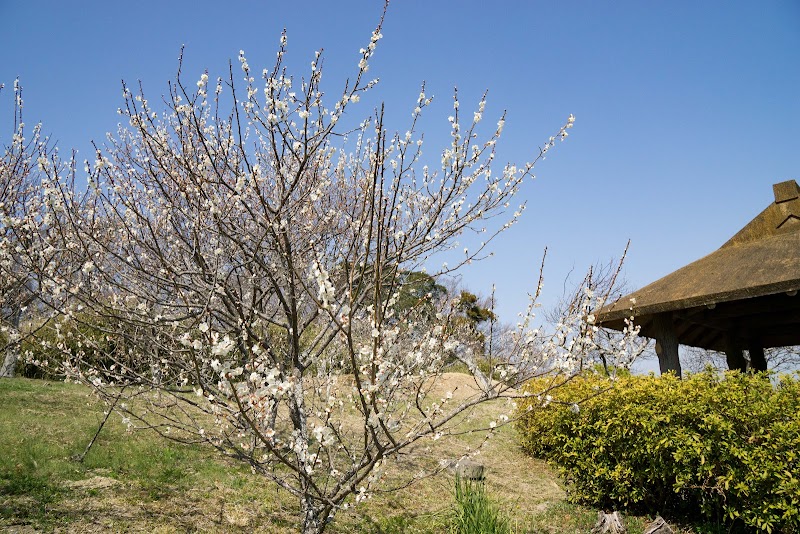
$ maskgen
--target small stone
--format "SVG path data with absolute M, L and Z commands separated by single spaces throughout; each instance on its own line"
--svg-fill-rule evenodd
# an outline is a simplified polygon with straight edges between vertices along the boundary
M 484 480 L 484 465 L 469 459 L 463 459 L 458 462 L 456 466 L 456 475 L 463 479 L 474 480 Z

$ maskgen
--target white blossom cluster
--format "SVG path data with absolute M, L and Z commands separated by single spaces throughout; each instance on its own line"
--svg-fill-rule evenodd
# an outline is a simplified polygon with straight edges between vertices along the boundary
M 16 187 L 28 203 L 20 210 L 1 198 L 0 270 L 28 283 L 33 272 L 39 308 L 59 312 L 56 320 L 41 316 L 40 346 L 68 377 L 90 384 L 136 427 L 148 427 L 175 439 L 203 441 L 250 466 L 300 498 L 306 530 L 312 531 L 341 508 L 369 498 L 387 460 L 425 440 L 436 441 L 455 431 L 474 405 L 493 399 L 508 398 L 508 411 L 486 425 L 488 436 L 509 420 L 518 388 L 526 378 L 547 372 L 572 376 L 595 346 L 591 314 L 598 302 L 591 292 L 548 333 L 532 328 L 536 298 L 516 329 L 493 333 L 485 343 L 465 325 L 462 311 L 435 291 L 437 280 L 486 255 L 493 239 L 520 218 L 526 203 L 515 200 L 535 165 L 574 124 L 573 115 L 531 162 L 499 168 L 493 160 L 506 121 L 503 115 L 481 141 L 488 104 L 485 94 L 464 121 L 457 92 L 453 99 L 449 140 L 435 169 L 422 164 L 423 137 L 417 121 L 433 101 L 422 86 L 407 127 L 392 135 L 380 110 L 351 128 L 353 109 L 378 81 L 365 77 L 382 34 L 379 25 L 359 52 L 356 73 L 333 100 L 322 89 L 322 56 L 316 53 L 307 78 L 292 78 L 286 71 L 287 36 L 282 35 L 275 65 L 257 75 L 242 51 L 239 56 L 240 74 L 215 79 L 205 72 L 188 84 L 180 73 L 159 108 L 124 85 L 123 124 L 83 167 L 90 187 L 78 195 L 68 178 L 76 173 L 74 161 L 62 164 L 45 149 L 31 150 L 20 124 L 3 161 L 21 160 L 41 180 Z M 475 379 L 471 393 L 437 390 L 442 375 L 455 364 L 463 365 Z M 462 248 L 458 240 L 467 232 L 486 236 L 452 265 L 425 272 L 443 252 Z M 4 319 L 4 340 L 17 335 Z M 37 128 L 32 146 L 41 145 Z

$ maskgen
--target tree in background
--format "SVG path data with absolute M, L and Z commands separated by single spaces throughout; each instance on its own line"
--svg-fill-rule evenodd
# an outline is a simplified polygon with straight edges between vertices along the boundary
M 38 231 L 37 221 L 26 220 L 39 186 L 36 174 L 36 154 L 41 148 L 40 127 L 34 127 L 31 139 L 25 139 L 25 126 L 22 120 L 22 91 L 16 80 L 14 86 L 14 127 L 10 145 L 3 145 L 3 153 L 0 162 L 0 345 L 3 349 L 3 359 L 0 368 L 0 377 L 13 377 L 19 357 L 20 326 L 23 311 L 31 302 L 33 294 L 28 273 L 21 264 L 21 260 L 26 254 L 31 236 Z
M 462 290 L 459 295 L 456 305 L 456 309 L 461 312 L 468 321 L 477 326 L 488 321 L 496 319 L 496 315 L 485 303 L 479 302 L 478 296 L 466 290 Z
M 0 377 L 13 377 L 22 357 L 43 364 L 35 359 L 39 353 L 22 354 L 23 348 L 32 346 L 34 337 L 66 307 L 73 294 L 78 291 L 78 279 L 83 261 L 78 244 L 70 241 L 71 235 L 63 233 L 69 222 L 68 204 L 72 210 L 82 205 L 83 200 L 73 197 L 75 172 L 73 160 L 62 161 L 56 148 L 42 132 L 41 123 L 29 128 L 23 121 L 22 87 L 16 79 L 13 88 L 13 132 L 9 143 L 3 143 L 0 161 L 0 350 L 3 354 Z
M 687 371 L 695 373 L 701 372 L 708 368 L 723 372 L 729 369 L 725 353 L 694 347 L 683 347 L 681 357 L 685 364 Z M 765 350 L 765 357 L 769 369 L 778 372 L 790 372 L 800 369 L 800 346 L 770 348 Z M 747 358 L 748 363 L 749 367 L 749 358 Z
M 16 80 L 13 87 L 13 132 L 9 143 L 3 143 L 0 159 L 0 354 L 0 377 L 13 377 L 19 361 L 21 342 L 35 327 L 25 322 L 35 309 L 38 318 L 48 315 L 51 310 L 42 308 L 41 294 L 42 280 L 36 273 L 52 278 L 56 269 L 55 257 L 59 254 L 46 235 L 52 230 L 53 218 L 59 215 L 45 204 L 56 196 L 44 172 L 57 161 L 56 153 L 41 132 L 41 125 L 26 127 L 23 118 L 22 88 Z
M 450 319 L 448 325 L 450 335 L 459 339 L 462 344 L 474 353 L 486 373 L 488 365 L 483 361 L 490 352 L 489 340 L 491 336 L 491 327 L 497 322 L 497 317 L 488 301 L 463 288 L 456 286 L 449 292 L 454 295 L 449 303 L 450 309 Z
M 395 305 L 396 315 L 402 316 L 407 313 L 411 312 L 432 318 L 440 307 L 441 299 L 446 298 L 448 293 L 446 287 L 438 283 L 434 277 L 422 271 L 402 272 L 398 278 L 399 290 Z
M 636 338 L 637 329 L 633 325 L 633 321 L 626 321 L 627 327 L 623 332 L 607 328 L 600 328 L 593 326 L 595 312 L 607 303 L 614 302 L 629 291 L 627 282 L 621 278 L 622 267 L 628 250 L 629 242 L 619 260 L 612 260 L 606 263 L 598 263 L 592 266 L 580 282 L 576 283 L 567 278 L 564 282 L 564 292 L 562 298 L 552 307 L 544 312 L 544 317 L 549 323 L 557 326 L 563 317 L 573 315 L 575 308 L 582 308 L 587 319 L 587 327 L 593 331 L 592 343 L 582 363 L 591 366 L 596 364 L 601 366 L 606 374 L 612 375 L 619 369 L 629 370 L 635 361 L 646 353 L 649 343 L 648 338 Z
M 288 40 L 283 34 L 275 65 L 259 73 L 251 69 L 243 51 L 239 57 L 240 83 L 232 67 L 226 78 L 211 79 L 206 72 L 189 84 L 180 69 L 160 111 L 140 92 L 125 87 L 125 103 L 120 112 L 127 122 L 88 165 L 90 193 L 78 203 L 65 185 L 57 206 L 67 206 L 68 217 L 55 217 L 54 247 L 83 258 L 75 278 L 45 273 L 47 293 L 73 295 L 59 320 L 47 322 L 55 342 L 45 344 L 71 378 L 90 384 L 103 397 L 115 403 L 131 426 L 150 428 L 171 439 L 205 443 L 245 463 L 298 498 L 303 532 L 321 532 L 338 510 L 369 497 L 387 461 L 421 441 L 444 438 L 473 406 L 494 399 L 519 397 L 517 386 L 532 376 L 551 371 L 569 379 L 593 345 L 593 330 L 586 320 L 591 298 L 573 306 L 550 333 L 532 327 L 536 291 L 520 324 L 509 333 L 501 368 L 481 371 L 473 350 L 448 328 L 455 316 L 478 324 L 494 314 L 466 295 L 456 307 L 445 304 L 437 280 L 485 254 L 492 239 L 515 222 L 522 211 L 510 207 L 539 159 L 568 133 L 572 116 L 528 164 L 496 166 L 495 152 L 506 118 L 485 128 L 485 97 L 467 114 L 454 94 L 450 118 L 450 141 L 434 165 L 424 165 L 418 119 L 433 99 L 421 88 L 404 133 L 388 132 L 382 106 L 359 122 L 352 122 L 360 99 L 378 83 L 366 76 L 381 35 L 380 24 L 359 54 L 356 71 L 336 96 L 322 90 L 322 56 L 318 53 L 306 78 L 291 78 L 283 65 Z M 475 393 L 460 399 L 434 389 L 452 357 L 464 361 L 478 384 Z M 67 324 L 77 320 L 96 333 L 67 345 Z M 444 251 L 460 259 L 437 269 L 430 268 Z M 466 234 L 483 236 L 472 251 L 458 243 Z M 105 358 L 92 357 L 102 341 Z M 495 371 L 504 373 L 505 381 L 492 381 Z

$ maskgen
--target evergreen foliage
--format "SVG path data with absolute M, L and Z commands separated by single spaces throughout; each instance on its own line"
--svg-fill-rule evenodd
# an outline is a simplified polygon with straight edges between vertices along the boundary
M 624 376 L 613 382 L 599 375 L 587 374 L 552 392 L 552 403 L 533 395 L 519 405 L 521 446 L 531 454 L 554 462 L 572 485 L 572 499 L 611 509 L 625 508 L 642 511 L 680 514 L 684 517 L 700 517 L 768 532 L 800 532 L 800 376 L 784 376 L 772 383 L 769 375 L 732 372 L 721 375 L 706 371 L 681 380 L 673 376 Z M 530 392 L 543 390 L 543 382 L 532 382 L 526 386 Z

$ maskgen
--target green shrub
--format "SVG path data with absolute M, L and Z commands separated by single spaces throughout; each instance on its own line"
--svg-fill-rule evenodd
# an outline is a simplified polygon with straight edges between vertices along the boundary
M 19 375 L 27 378 L 64 379 L 63 362 L 68 361 L 70 365 L 83 370 L 90 369 L 107 370 L 118 373 L 123 369 L 146 374 L 152 371 L 152 366 L 159 363 L 177 344 L 174 340 L 159 335 L 146 328 L 121 328 L 114 319 L 85 313 L 69 316 L 61 316 L 44 321 L 32 334 L 25 337 L 20 343 L 21 357 Z M 148 336 L 152 349 L 145 354 L 132 352 L 132 348 L 141 336 Z M 174 377 L 165 376 L 162 380 L 167 381 Z
M 800 532 L 800 376 L 782 378 L 776 385 L 765 375 L 730 373 L 721 376 L 706 372 L 680 380 L 673 376 L 622 377 L 613 382 L 593 374 L 578 378 L 551 393 L 553 401 L 547 406 L 533 395 L 520 404 L 518 425 L 522 446 L 528 453 L 555 462 L 573 487 L 573 499 L 603 507 L 622 507 L 649 512 L 672 512 L 732 523 L 737 521 L 763 531 Z M 542 391 L 541 381 L 526 386 L 531 393 Z
M 109 336 L 99 328 L 89 324 L 101 324 L 99 320 L 86 316 L 71 320 L 64 317 L 51 319 L 39 326 L 33 335 L 26 336 L 20 344 L 22 357 L 18 366 L 19 375 L 28 378 L 63 379 L 63 372 L 58 365 L 66 359 L 80 357 L 84 364 L 89 363 L 102 368 L 112 365 L 120 347 L 119 342 Z M 88 322 L 83 322 L 88 317 Z
M 508 534 L 510 530 L 508 519 L 503 516 L 495 505 L 490 502 L 485 490 L 485 485 L 483 481 L 464 480 L 457 476 L 455 483 L 455 512 L 452 530 L 453 534 Z

